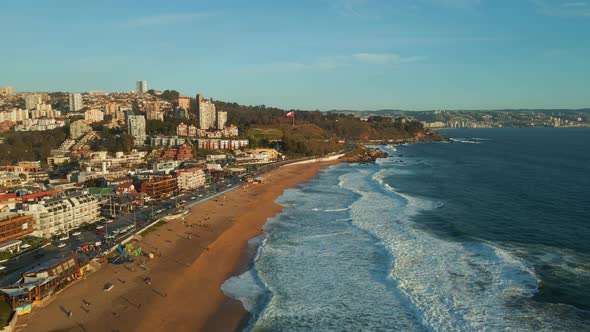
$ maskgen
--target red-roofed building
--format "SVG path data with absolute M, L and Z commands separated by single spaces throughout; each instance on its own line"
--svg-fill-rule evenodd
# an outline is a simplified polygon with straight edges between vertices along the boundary
M 116 191 L 117 194 L 132 194 L 137 193 L 137 192 L 133 184 L 129 183 L 123 183 L 119 185 Z

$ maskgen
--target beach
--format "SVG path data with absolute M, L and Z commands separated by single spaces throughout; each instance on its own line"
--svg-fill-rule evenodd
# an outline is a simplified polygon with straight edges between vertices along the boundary
M 205 202 L 193 206 L 190 215 L 169 222 L 143 237 L 135 246 L 142 247 L 145 252 L 154 253 L 156 258 L 138 257 L 135 262 L 121 265 L 104 264 L 98 271 L 87 275 L 54 297 L 43 307 L 35 307 L 31 315 L 19 317 L 18 325 L 25 331 L 195 331 L 199 330 L 216 331 L 232 331 L 238 329 L 248 318 L 248 314 L 237 301 L 225 297 L 220 288 L 223 282 L 243 268 L 249 253 L 244 252 L 248 240 L 261 234 L 262 227 L 268 218 L 275 216 L 283 208 L 274 202 L 284 191 L 316 176 L 320 168 L 339 161 L 328 161 L 282 167 L 264 174 L 265 182 L 258 184 L 248 184 Z M 109 291 L 103 291 L 103 286 L 110 282 L 115 286 Z

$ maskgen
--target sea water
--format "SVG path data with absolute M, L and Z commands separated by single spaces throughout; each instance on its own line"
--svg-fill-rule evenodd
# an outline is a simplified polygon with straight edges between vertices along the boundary
M 450 143 L 429 143 L 404 146 L 381 146 L 391 156 L 371 164 L 341 164 L 325 168 L 316 179 L 284 193 L 277 201 L 285 209 L 265 225 L 266 237 L 252 240 L 260 244 L 252 270 L 228 280 L 222 288 L 226 294 L 240 300 L 253 316 L 246 330 L 263 331 L 353 331 L 435 331 L 514 330 L 523 331 L 588 330 L 590 322 L 590 193 L 590 129 L 489 129 L 485 130 L 450 130 L 443 133 L 454 140 Z

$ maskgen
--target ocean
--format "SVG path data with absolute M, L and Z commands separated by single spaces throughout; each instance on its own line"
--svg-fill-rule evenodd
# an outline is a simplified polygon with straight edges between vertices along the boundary
M 250 240 L 250 244 L 258 248 L 251 270 L 226 281 L 222 287 L 225 294 L 241 301 L 252 316 L 246 330 L 257 331 L 475 331 L 483 330 L 546 331 L 590 331 L 590 129 L 463 129 L 441 131 L 453 141 L 379 147 L 391 155 L 372 164 L 339 164 L 324 169 L 317 178 L 294 189 L 287 190 L 277 201 L 285 209 L 265 225 L 266 236 Z

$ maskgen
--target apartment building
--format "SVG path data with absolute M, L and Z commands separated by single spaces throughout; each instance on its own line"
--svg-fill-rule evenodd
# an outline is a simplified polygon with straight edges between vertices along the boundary
M 88 123 L 100 122 L 104 120 L 104 114 L 102 111 L 95 109 L 90 109 L 92 110 L 88 110 L 84 113 L 85 119 Z
M 34 222 L 34 228 L 33 235 L 49 238 L 57 234 L 66 233 L 78 227 L 83 223 L 93 223 L 97 221 L 100 215 L 99 202 L 97 198 L 91 194 L 85 193 L 76 193 L 76 194 L 52 199 L 33 204 L 24 204 L 24 213 L 32 215 Z
M 154 199 L 162 198 L 170 195 L 177 190 L 177 182 L 176 178 L 172 177 L 154 177 L 150 180 L 147 180 L 141 183 L 140 190 L 143 193 Z
M 140 146 L 145 144 L 146 136 L 146 118 L 142 115 L 128 115 L 127 120 L 127 124 L 128 134 L 135 138 L 134 144 Z
M 179 190 L 190 190 L 195 189 L 201 187 L 205 185 L 207 180 L 204 171 L 200 168 L 190 168 L 192 169 L 179 170 L 177 173 L 177 185 Z

